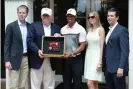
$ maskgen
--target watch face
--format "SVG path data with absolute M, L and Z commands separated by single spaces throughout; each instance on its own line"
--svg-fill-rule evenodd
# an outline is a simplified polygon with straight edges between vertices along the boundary
M 76 57 L 76 55 L 72 54 L 72 57 Z
M 56 42 L 50 41 L 52 42 L 48 42 L 48 51 L 51 52 L 56 52 L 60 51 L 60 42 Z

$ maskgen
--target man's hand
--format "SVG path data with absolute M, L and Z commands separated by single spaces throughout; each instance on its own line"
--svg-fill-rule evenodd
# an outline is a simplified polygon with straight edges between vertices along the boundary
M 72 57 L 72 53 L 65 53 L 64 56 L 65 58 L 69 58 Z
M 55 33 L 54 35 L 55 37 L 59 37 L 62 36 L 58 33 Z
M 9 62 L 5 62 L 5 67 L 10 70 L 12 69 L 11 63 Z
M 43 55 L 42 51 L 40 49 L 38 52 L 38 55 L 40 58 L 44 58 Z
M 123 69 L 119 68 L 118 67 L 117 73 L 117 77 L 122 77 L 123 75 Z

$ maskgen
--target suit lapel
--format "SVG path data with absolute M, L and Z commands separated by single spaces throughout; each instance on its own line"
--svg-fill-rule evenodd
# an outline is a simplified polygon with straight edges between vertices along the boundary
M 51 35 L 52 37 L 55 33 L 55 27 L 54 29 L 53 24 L 51 24 Z
M 45 35 L 45 31 L 43 30 L 45 30 L 43 26 L 43 23 L 41 22 L 39 27 L 41 28 L 39 28 L 41 33 L 44 35 Z
M 16 21 L 15 23 L 16 29 L 16 34 L 17 32 L 16 36 L 17 34 L 22 43 L 22 36 L 19 25 L 18 26 L 18 21 Z
M 52 23 L 51 26 L 51 35 L 52 37 L 55 33 L 55 29 Z M 42 28 L 39 28 L 44 30 L 41 30 L 41 33 L 45 34 L 45 30 L 44 32 L 45 29 L 43 27 L 43 24 L 41 24 L 42 26 L 39 26 Z
M 27 22 L 26 21 L 27 30 L 27 32 L 30 24 Z
M 107 43 L 108 44 L 110 39 L 111 39 L 114 33 L 116 33 L 117 29 L 119 25 L 120 24 L 117 24 L 110 36 Z

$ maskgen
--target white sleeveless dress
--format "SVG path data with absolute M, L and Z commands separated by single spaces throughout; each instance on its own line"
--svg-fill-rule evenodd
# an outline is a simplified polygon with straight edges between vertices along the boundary
M 84 71 L 84 78 L 89 80 L 93 80 L 102 82 L 103 80 L 103 75 L 102 71 L 97 71 L 96 69 L 98 62 L 99 64 L 100 56 L 100 39 L 99 32 L 99 28 L 96 29 L 96 30 L 92 32 L 91 30 L 89 31 L 87 35 L 86 40 L 88 44 L 88 46 L 86 52 L 85 60 Z

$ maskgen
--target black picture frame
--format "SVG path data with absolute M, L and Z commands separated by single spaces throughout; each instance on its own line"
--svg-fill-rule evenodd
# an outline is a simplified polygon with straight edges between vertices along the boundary
M 66 43 L 65 36 L 56 37 L 52 36 L 42 36 L 42 48 L 43 56 L 46 57 L 63 57 L 66 50 L 66 44 L 65 41 Z M 52 46 L 49 44 L 55 44 L 56 43 L 59 45 L 55 47 L 55 45 L 52 45 Z M 50 46 L 51 48 L 52 50 L 49 50 Z M 53 48 L 55 48 L 55 50 L 52 49 Z

